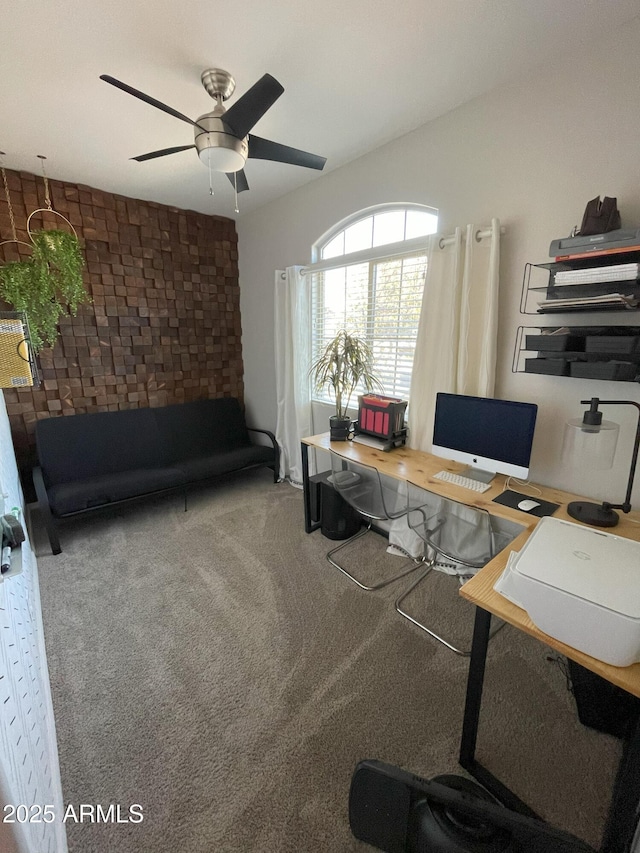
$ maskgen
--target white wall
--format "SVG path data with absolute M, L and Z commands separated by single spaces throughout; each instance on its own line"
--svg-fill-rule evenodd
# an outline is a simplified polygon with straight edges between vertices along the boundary
M 537 318 L 519 316 L 519 302 L 524 264 L 547 261 L 550 240 L 567 234 L 580 221 L 587 201 L 599 194 L 617 196 L 624 226 L 640 226 L 640 76 L 636 57 L 640 25 L 640 17 L 619 31 L 615 38 L 588 46 L 567 44 L 567 53 L 555 67 L 541 68 L 536 75 L 477 99 L 371 153 L 238 220 L 239 254 L 246 402 L 253 424 L 275 427 L 275 389 L 273 343 L 273 270 L 310 261 L 310 246 L 329 226 L 356 210 L 381 202 L 418 202 L 439 208 L 442 231 L 471 222 L 485 226 L 496 215 L 507 229 L 502 246 L 500 340 L 496 395 L 540 404 L 532 464 L 532 480 L 617 502 L 624 497 L 636 417 L 631 407 L 609 408 L 606 416 L 623 424 L 615 469 L 592 478 L 589 473 L 563 469 L 559 457 L 563 421 L 581 414 L 580 400 L 592 397 L 640 400 L 638 385 L 511 373 L 512 354 L 517 325 L 544 323 Z M 621 315 L 591 315 L 588 323 L 619 323 Z M 562 316 L 545 319 L 547 325 L 562 325 Z M 640 325 L 640 314 L 622 320 Z M 635 489 L 635 503 L 640 505 L 640 486 Z M 414 86 L 429 86 L 427 81 L 410 81 Z M 380 105 L 380 120 L 384 122 L 384 104 Z
M 21 547 L 22 573 L 11 575 L 19 563 L 12 561 L 12 569 L 0 582 L 0 800 L 2 805 L 53 806 L 51 812 L 58 820 L 51 822 L 38 811 L 30 811 L 33 822 L 0 824 L 0 850 L 7 853 L 66 853 L 67 849 L 57 748 L 41 617 L 37 564 L 28 537 Z M 24 519 L 24 504 L 3 395 L 0 391 L 0 514 L 11 513 L 15 506 Z M 2 818 L 11 816 L 10 812 L 2 811 Z

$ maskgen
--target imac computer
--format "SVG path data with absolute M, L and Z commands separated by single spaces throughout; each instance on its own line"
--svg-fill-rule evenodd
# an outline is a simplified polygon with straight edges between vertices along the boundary
M 470 466 L 464 473 L 465 477 L 485 483 L 490 482 L 497 472 L 527 480 L 537 411 L 535 404 L 438 392 L 436 402 L 432 454 Z

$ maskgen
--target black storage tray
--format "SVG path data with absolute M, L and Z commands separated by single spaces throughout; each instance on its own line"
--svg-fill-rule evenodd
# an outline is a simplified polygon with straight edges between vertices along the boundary
M 585 351 L 592 353 L 631 354 L 638 352 L 640 349 L 640 335 L 598 335 L 585 337 Z
M 565 359 L 547 358 L 536 358 L 532 359 L 525 359 L 525 372 L 549 375 L 556 375 L 563 376 L 569 374 L 569 364 Z
M 572 334 L 544 335 L 526 335 L 526 344 L 525 349 L 528 351 L 551 352 L 574 351 L 584 351 L 584 336 Z
M 570 369 L 570 376 L 578 378 L 598 379 L 628 381 L 633 381 L 639 368 L 636 364 L 629 362 L 610 361 L 582 362 L 571 362 Z

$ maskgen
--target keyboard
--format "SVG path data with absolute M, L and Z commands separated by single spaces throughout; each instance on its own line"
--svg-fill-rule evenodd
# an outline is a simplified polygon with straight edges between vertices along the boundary
M 455 485 L 480 493 L 487 491 L 491 488 L 491 484 L 481 482 L 446 470 L 443 470 L 434 475 L 434 478 Z

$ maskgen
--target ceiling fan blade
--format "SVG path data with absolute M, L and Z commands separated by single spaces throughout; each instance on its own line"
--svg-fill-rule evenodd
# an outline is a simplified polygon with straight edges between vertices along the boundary
M 141 162 L 161 157 L 186 150 L 193 149 L 197 146 L 194 145 L 183 145 L 185 146 L 180 146 L 168 148 L 156 151 L 130 158 L 136 161 Z
M 244 170 L 240 170 L 234 173 L 226 173 L 228 178 L 233 186 L 237 188 L 238 193 L 245 191 L 249 189 L 248 182 Z
M 203 128 L 190 118 L 165 104 L 126 84 L 108 75 L 100 75 L 100 79 L 145 102 L 150 105 L 155 107 L 166 113 L 206 132 L 205 128 Z
M 265 74 L 238 100 L 225 112 L 222 118 L 224 124 L 239 138 L 244 138 L 247 134 L 284 91 L 280 83 L 270 74 Z
M 248 158 L 270 160 L 314 169 L 322 170 L 326 162 L 326 158 L 313 154 L 250 134 Z

